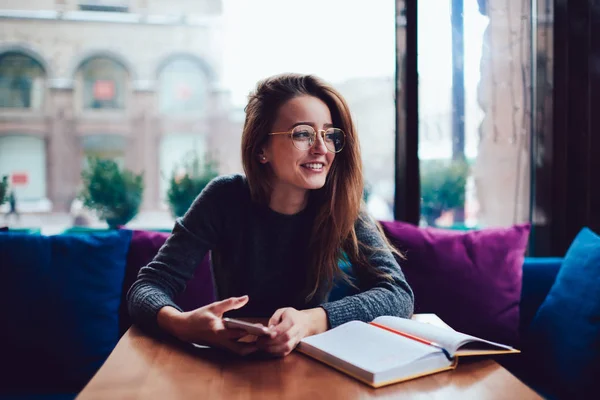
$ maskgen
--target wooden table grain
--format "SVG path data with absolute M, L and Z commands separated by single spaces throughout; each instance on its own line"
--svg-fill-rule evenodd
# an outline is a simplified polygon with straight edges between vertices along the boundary
M 268 358 L 261 356 L 240 357 L 217 349 L 197 347 L 173 341 L 158 340 L 146 335 L 134 326 L 127 331 L 105 363 L 77 398 L 81 400 L 108 399 L 307 399 L 468 399 L 541 399 L 538 395 L 495 361 L 487 359 L 459 364 L 456 370 L 444 372 L 381 388 L 374 389 L 311 358 L 296 352 L 284 358 Z

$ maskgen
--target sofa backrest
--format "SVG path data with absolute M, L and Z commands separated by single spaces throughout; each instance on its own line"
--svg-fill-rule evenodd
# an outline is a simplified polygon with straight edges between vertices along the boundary
M 525 333 L 540 306 L 546 297 L 555 281 L 564 258 L 538 258 L 528 257 L 524 259 L 523 270 L 523 274 L 520 310 L 520 331 L 522 335 Z
M 12 384 L 36 385 L 29 375 L 36 367 L 52 361 L 61 343 L 68 344 L 73 356 L 62 371 L 56 367 L 54 374 L 41 376 L 45 379 L 37 383 L 40 387 L 51 385 L 61 389 L 70 387 L 77 390 L 93 372 L 93 368 L 84 363 L 82 357 L 94 354 L 93 365 L 100 365 L 112 349 L 118 337 L 109 332 L 111 326 L 116 326 L 116 313 L 121 334 L 131 325 L 125 299 L 126 293 L 137 277 L 139 269 L 149 263 L 168 237 L 168 233 L 141 231 L 115 233 L 68 235 L 54 240 L 38 235 L 7 235 L 0 242 L 1 257 L 0 264 L 7 286 L 0 292 L 6 304 L 20 304 L 19 312 L 10 314 L 11 307 L 5 308 L 2 320 L 11 322 L 13 333 L 6 329 L 1 332 L 12 349 L 28 350 L 30 358 L 24 357 L 22 353 L 16 358 L 19 362 L 12 367 Z M 562 262 L 562 258 L 525 258 L 518 276 L 522 270 L 522 290 L 520 294 L 520 332 L 524 332 L 553 284 Z M 184 310 L 190 310 L 216 300 L 208 254 L 197 268 L 196 274 L 176 301 Z M 428 274 L 435 279 L 445 275 L 434 270 L 448 265 L 445 258 L 451 256 L 444 251 L 438 251 L 433 263 L 426 264 L 426 268 L 402 265 L 412 269 L 406 274 L 410 284 L 416 274 Z M 66 334 L 51 334 L 57 338 L 50 349 L 37 348 L 47 342 L 28 334 L 41 331 L 52 332 L 61 327 L 68 328 Z M 386 227 L 387 236 L 396 243 L 411 244 L 410 240 L 402 241 L 406 230 L 396 223 Z M 447 246 L 454 239 L 458 242 L 466 240 L 464 234 L 453 236 L 441 233 Z M 510 250 L 511 241 L 501 241 L 495 252 Z M 448 275 L 447 283 L 437 281 L 437 287 L 448 287 L 457 283 Z M 67 322 L 52 325 L 57 312 Z M 419 245 L 406 254 L 414 260 Z M 470 235 L 479 239 L 478 245 L 485 246 L 488 239 Z M 500 268 L 496 264 L 486 261 L 484 268 Z M 100 331 L 107 332 L 107 341 L 98 337 Z M 455 295 L 469 294 L 469 289 L 465 287 Z M 114 290 L 115 282 L 122 283 L 122 291 Z M 524 232 L 516 233 L 521 247 Z M 115 305 L 112 317 L 105 311 Z M 77 366 L 77 374 L 69 370 L 69 366 Z M 24 373 L 22 382 L 17 379 L 20 370 Z M 334 295 L 351 293 L 338 290 Z M 50 307 L 60 300 L 61 307 Z M 113 299 L 115 292 L 121 301 Z M 102 310 L 91 312 L 100 306 Z M 437 312 L 433 309 L 420 311 Z M 482 277 L 487 276 L 484 269 Z M 389 227 L 396 228 L 394 233 Z M 349 265 L 345 264 L 350 273 Z

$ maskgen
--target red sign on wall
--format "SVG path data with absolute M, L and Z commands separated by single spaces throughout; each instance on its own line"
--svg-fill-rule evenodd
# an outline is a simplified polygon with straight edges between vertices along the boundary
M 115 95 L 115 85 L 114 81 L 108 80 L 97 80 L 94 84 L 94 99 L 99 100 L 112 100 Z
M 20 172 L 18 173 L 13 173 L 11 176 L 11 184 L 15 186 L 23 186 L 28 184 L 28 174 L 24 172 Z

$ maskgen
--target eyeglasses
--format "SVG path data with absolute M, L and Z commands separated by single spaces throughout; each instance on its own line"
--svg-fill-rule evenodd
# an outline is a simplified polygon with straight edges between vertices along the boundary
M 313 127 L 309 125 L 298 125 L 291 130 L 286 132 L 277 132 L 269 133 L 268 136 L 279 135 L 289 135 L 293 144 L 298 150 L 305 151 L 310 150 L 316 141 L 316 135 L 317 133 Z M 334 153 L 338 153 L 343 149 L 345 142 L 345 134 L 341 129 L 335 128 L 329 128 L 325 130 L 317 130 L 322 137 L 328 151 Z

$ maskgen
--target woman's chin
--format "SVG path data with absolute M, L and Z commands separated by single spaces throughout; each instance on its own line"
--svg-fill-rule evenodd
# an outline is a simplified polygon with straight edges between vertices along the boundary
M 326 181 L 326 175 L 325 176 L 324 173 L 322 177 L 318 176 L 311 177 L 310 179 L 305 179 L 304 184 L 304 188 L 310 190 L 315 190 L 320 189 L 325 185 Z

